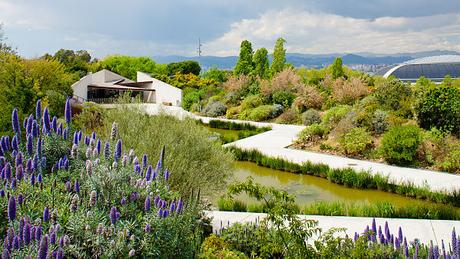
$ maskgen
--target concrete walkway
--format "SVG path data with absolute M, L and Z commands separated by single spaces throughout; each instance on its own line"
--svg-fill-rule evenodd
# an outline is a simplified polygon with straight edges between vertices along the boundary
M 392 234 L 397 235 L 400 226 L 408 241 L 412 241 L 416 238 L 426 244 L 431 241 L 435 244 L 441 245 L 441 239 L 445 242 L 450 242 L 452 231 L 454 226 L 458 234 L 460 227 L 460 221 L 434 220 L 408 219 L 382 218 L 376 218 L 377 229 L 380 224 L 383 230 L 386 221 Z M 353 239 L 355 232 L 359 234 L 363 233 L 367 225 L 371 228 L 373 218 L 361 217 L 316 216 L 314 215 L 299 215 L 303 219 L 314 220 L 318 222 L 318 227 L 322 229 L 323 233 L 332 228 L 346 228 L 345 232 L 341 232 L 340 235 L 344 236 L 346 234 Z M 220 231 L 221 227 L 226 227 L 236 222 L 244 223 L 247 222 L 254 222 L 264 218 L 267 214 L 259 213 L 231 212 L 214 211 L 207 211 L 206 214 L 212 218 L 213 231 Z
M 298 133 L 304 129 L 304 126 L 256 122 L 213 118 L 198 116 L 186 111 L 179 107 L 173 107 L 154 104 L 141 104 L 141 107 L 149 114 L 154 115 L 163 112 L 181 119 L 188 117 L 201 120 L 206 123 L 212 120 L 216 120 L 229 121 L 239 123 L 248 123 L 257 126 L 270 126 L 273 130 L 227 144 L 226 146 L 234 146 L 246 150 L 255 149 L 267 156 L 282 158 L 300 164 L 309 161 L 316 164 L 325 164 L 332 168 L 353 168 L 359 171 L 367 171 L 373 175 L 379 174 L 388 177 L 391 182 L 398 183 L 411 183 L 419 187 L 426 187 L 433 191 L 449 191 L 460 190 L 460 175 L 446 173 L 427 170 L 395 166 L 374 162 L 326 154 L 286 148 L 297 138 Z

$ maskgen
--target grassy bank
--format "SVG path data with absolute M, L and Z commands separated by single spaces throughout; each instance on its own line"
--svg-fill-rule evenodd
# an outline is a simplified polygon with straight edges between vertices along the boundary
M 210 128 L 217 129 L 237 131 L 235 135 L 229 135 L 221 134 L 220 137 L 222 144 L 230 143 L 235 141 L 253 136 L 267 131 L 271 130 L 271 127 L 257 127 L 252 125 L 248 123 L 237 123 L 229 121 L 211 120 L 208 124 L 204 123 L 199 119 L 199 124 L 203 125 Z
M 248 161 L 256 163 L 257 165 L 288 172 L 300 174 L 306 174 L 315 176 L 325 178 L 332 182 L 353 188 L 368 189 L 376 189 L 414 198 L 426 200 L 444 204 L 448 204 L 456 207 L 460 207 L 460 191 L 455 191 L 450 193 L 438 192 L 432 192 L 427 188 L 417 187 L 410 183 L 405 183 L 397 184 L 390 182 L 388 178 L 380 175 L 372 175 L 368 172 L 362 171 L 357 171 L 351 168 L 341 169 L 334 169 L 324 164 L 316 164 L 309 162 L 304 163 L 300 165 L 281 158 L 273 158 L 266 156 L 255 150 L 245 150 L 235 147 L 227 147 L 234 155 L 236 160 L 243 161 Z
M 380 202 L 371 204 L 367 203 L 328 202 L 317 202 L 298 209 L 299 214 L 313 215 L 336 216 L 371 217 L 402 218 L 425 219 L 454 220 L 460 220 L 460 210 L 457 208 L 450 205 L 436 204 L 411 205 L 400 207 L 394 205 L 388 202 Z M 220 198 L 218 201 L 218 209 L 222 211 L 255 212 L 260 213 L 268 211 L 261 203 L 254 203 L 248 204 L 242 201 L 226 198 Z

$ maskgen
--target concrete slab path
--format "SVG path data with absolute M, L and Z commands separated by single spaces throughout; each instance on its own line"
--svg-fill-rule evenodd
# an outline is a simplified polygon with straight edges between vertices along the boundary
M 282 158 L 295 163 L 301 164 L 308 161 L 318 164 L 320 163 L 325 164 L 332 168 L 353 168 L 359 171 L 367 171 L 373 175 L 378 174 L 388 177 L 391 182 L 398 183 L 411 183 L 419 187 L 426 187 L 433 191 L 449 191 L 460 190 L 460 175 L 456 175 L 447 173 L 413 168 L 401 167 L 380 163 L 326 154 L 293 149 L 288 148 L 297 137 L 298 133 L 304 129 L 304 126 L 257 122 L 204 117 L 196 115 L 186 111 L 179 107 L 173 107 L 154 104 L 141 104 L 141 107 L 149 114 L 153 115 L 162 112 L 175 116 L 181 119 L 188 117 L 201 120 L 206 123 L 212 120 L 216 120 L 229 121 L 237 123 L 248 123 L 257 126 L 270 126 L 273 130 L 227 144 L 225 146 L 235 146 L 242 149 L 248 150 L 255 149 L 267 156 Z
M 400 226 L 408 241 L 412 241 L 417 238 L 422 242 L 426 244 L 431 241 L 435 244 L 441 245 L 441 239 L 445 242 L 450 242 L 453 228 L 455 228 L 457 233 L 460 231 L 460 221 L 435 220 L 413 219 L 377 218 L 376 217 L 377 228 L 380 224 L 384 230 L 385 221 L 387 222 L 391 233 L 397 235 Z M 338 233 L 343 236 L 347 235 L 352 238 L 355 232 L 359 234 L 363 233 L 367 225 L 371 227 L 373 218 L 363 217 L 349 217 L 327 216 L 303 215 L 298 215 L 303 219 L 314 220 L 318 222 L 318 226 L 324 232 L 333 228 L 346 228 L 345 232 Z M 207 211 L 206 214 L 212 218 L 213 231 L 220 231 L 221 227 L 226 227 L 236 222 L 244 223 L 247 222 L 255 222 L 264 218 L 267 214 L 259 213 L 231 212 L 216 211 Z

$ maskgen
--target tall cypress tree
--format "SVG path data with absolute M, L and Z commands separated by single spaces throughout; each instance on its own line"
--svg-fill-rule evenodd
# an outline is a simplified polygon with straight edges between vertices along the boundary
M 283 70 L 286 62 L 286 51 L 284 47 L 284 43 L 287 42 L 282 38 L 278 38 L 275 45 L 273 56 L 273 61 L 271 67 L 271 72 L 274 74 Z
M 248 40 L 244 40 L 241 44 L 239 57 L 238 61 L 234 70 L 235 75 L 247 75 L 251 73 L 253 69 L 253 53 L 252 44 Z
M 254 67 L 253 74 L 262 78 L 267 78 L 269 75 L 269 64 L 268 53 L 267 49 L 263 48 L 261 48 L 256 51 L 254 55 L 253 60 Z
M 337 78 L 345 76 L 344 75 L 344 73 L 342 63 L 342 58 L 338 57 L 334 60 L 334 61 L 332 65 L 332 75 L 333 79 L 337 79 Z

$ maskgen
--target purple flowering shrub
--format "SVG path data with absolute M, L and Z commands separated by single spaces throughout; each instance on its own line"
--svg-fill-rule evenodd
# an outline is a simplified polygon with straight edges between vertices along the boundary
M 141 162 L 132 149 L 128 151 L 124 149 L 122 140 L 114 138 L 118 137 L 116 123 L 113 129 L 113 138 L 106 141 L 98 138 L 95 133 L 86 136 L 80 131 L 73 128 L 70 100 L 66 101 L 64 120 L 49 117 L 48 108 L 42 109 L 40 100 L 37 102 L 36 113 L 25 118 L 23 124 L 19 123 L 17 109 L 12 112 L 12 125 L 15 135 L 0 137 L 0 207 L 1 211 L 0 228 L 2 258 L 55 258 L 74 257 L 116 257 L 139 256 L 190 257 L 195 249 L 200 230 L 199 223 L 200 213 L 197 198 L 181 199 L 180 194 L 171 190 L 169 184 L 170 173 L 163 161 L 165 150 L 161 150 L 159 160 L 150 160 L 144 155 Z

